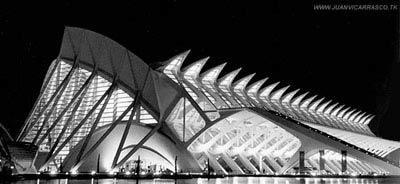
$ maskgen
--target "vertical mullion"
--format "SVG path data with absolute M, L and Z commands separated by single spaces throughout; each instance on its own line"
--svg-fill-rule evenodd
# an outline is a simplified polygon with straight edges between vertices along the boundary
M 185 125 L 186 127 L 186 99 L 187 98 L 183 97 L 183 135 L 182 139 L 183 137 L 182 141 L 185 142 L 185 137 L 186 129 Z

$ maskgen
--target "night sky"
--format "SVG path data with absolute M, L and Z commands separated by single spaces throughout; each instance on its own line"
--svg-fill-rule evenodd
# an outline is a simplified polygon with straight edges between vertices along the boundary
M 310 91 L 310 95 L 316 95 L 377 115 L 370 126 L 377 135 L 391 139 L 400 140 L 396 125 L 400 123 L 398 115 L 400 86 L 399 37 L 399 11 L 313 11 L 313 5 L 320 3 L 335 3 L 358 4 L 353 1 L 318 1 L 294 4 L 288 1 L 269 0 L 261 4 L 244 1 L 200 1 L 196 2 L 180 1 L 133 1 L 111 4 L 98 2 L 94 4 L 79 2 L 65 2 L 49 4 L 27 4 L 11 6 L 0 6 L 0 29 L 1 61 L 0 76 L 1 86 L 0 121 L 15 137 L 25 120 L 37 97 L 46 72 L 51 62 L 58 55 L 63 33 L 64 26 L 81 27 L 105 35 L 126 47 L 147 63 L 164 61 L 175 55 L 190 49 L 189 55 L 183 66 L 210 55 L 210 59 L 203 70 L 228 61 L 221 76 L 239 67 L 243 68 L 238 77 L 242 77 L 255 72 L 252 82 L 266 77 L 270 77 L 264 86 L 281 80 L 279 88 L 291 84 L 290 91 L 300 88 L 302 92 Z M 398 4 L 398 1 L 379 1 L 380 4 Z M 376 4 L 376 1 L 361 1 L 365 4 Z

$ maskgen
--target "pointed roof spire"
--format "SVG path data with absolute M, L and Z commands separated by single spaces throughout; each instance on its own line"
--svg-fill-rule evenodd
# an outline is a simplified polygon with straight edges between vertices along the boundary
M 363 112 L 363 113 L 357 116 L 354 120 L 355 123 L 359 123 L 359 122 L 361 119 L 366 113 L 367 112 Z
M 250 94 L 257 94 L 257 93 L 260 88 L 265 82 L 268 78 L 268 77 L 265 78 L 251 84 L 247 89 L 247 93 Z
M 348 120 L 350 116 L 350 115 L 356 111 L 356 109 L 351 110 L 353 111 L 348 111 L 343 117 L 344 120 Z
M 318 96 L 316 95 L 315 95 L 311 97 L 302 101 L 300 105 L 300 109 L 303 109 L 308 110 L 309 104 Z
M 361 111 L 357 111 L 359 112 L 354 113 L 350 116 L 348 120 L 352 122 L 354 121 L 357 116 L 361 113 Z
M 366 125 L 365 122 L 367 122 L 368 119 L 374 115 L 371 114 L 369 114 L 365 116 L 360 120 L 360 124 L 365 125 Z
M 225 86 L 230 87 L 234 79 L 240 71 L 243 68 L 239 68 L 229 73 L 222 77 L 223 78 L 218 79 L 219 86 L 221 89 L 221 86 Z
M 182 70 L 185 77 L 197 78 L 201 70 L 207 61 L 208 61 L 209 57 L 208 57 L 201 59 L 193 63 L 188 66 L 187 66 Z
M 271 92 L 280 82 L 276 82 L 276 83 L 271 84 L 265 87 L 259 91 L 259 95 L 260 97 L 264 97 L 268 99 L 269 99 L 269 96 Z
M 281 102 L 282 103 L 287 103 L 285 104 L 290 105 L 292 100 L 292 99 L 297 92 L 301 90 L 300 89 L 296 89 L 296 90 L 290 92 L 285 94 L 286 95 L 283 95 Z
M 311 111 L 315 111 L 320 103 L 326 98 L 324 97 L 320 99 L 315 101 L 311 104 L 310 105 L 308 110 Z
M 204 83 L 206 81 L 210 81 L 208 82 L 214 83 L 218 77 L 218 76 L 224 67 L 227 63 L 226 62 L 222 64 L 221 64 L 206 71 L 207 72 L 202 73 L 200 77 L 202 82 Z
M 329 117 L 331 113 L 334 108 L 338 105 L 340 104 L 338 103 L 336 103 L 331 105 L 327 108 L 326 109 L 323 113 L 329 115 Z
M 368 125 L 375 116 L 376 115 L 372 115 L 372 116 L 366 119 L 364 123 L 364 125 Z
M 243 91 L 246 87 L 250 80 L 254 77 L 255 73 L 248 75 L 240 79 L 233 84 L 233 89 L 235 90 L 239 90 Z
M 326 102 L 319 106 L 316 111 L 317 113 L 321 113 L 322 114 L 326 108 L 332 101 L 333 100 L 330 100 Z
M 364 121 L 370 116 L 370 114 L 366 114 L 361 118 L 360 119 L 358 122 L 358 123 L 363 125 Z
M 169 60 L 165 62 L 164 69 L 165 70 L 170 70 L 176 72 L 180 71 L 180 66 L 181 68 L 182 64 L 187 56 L 190 52 L 190 50 L 188 50 L 184 52 L 175 56 Z
M 298 97 L 295 98 L 291 104 L 291 106 L 294 106 L 292 107 L 296 106 L 300 106 L 300 103 L 303 99 L 309 92 L 307 92 L 303 94 L 298 96 Z
M 338 113 L 337 117 L 342 118 L 343 118 L 343 117 L 345 113 L 346 112 L 351 109 L 350 108 L 350 107 L 345 108 L 347 109 L 342 110 Z
M 290 86 L 289 84 L 288 86 L 286 86 L 274 91 L 270 94 L 270 98 L 272 100 L 270 101 L 275 100 L 279 102 L 283 94 Z
M 330 115 L 331 116 L 332 116 L 336 117 L 339 112 L 342 108 L 344 108 L 345 105 L 342 105 L 340 106 L 336 108 L 335 107 L 335 111 L 334 109 Z

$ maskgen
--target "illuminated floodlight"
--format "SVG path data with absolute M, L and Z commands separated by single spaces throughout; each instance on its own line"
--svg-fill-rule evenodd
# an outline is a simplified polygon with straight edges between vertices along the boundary
M 350 176 L 356 177 L 354 176 L 358 176 L 358 173 L 354 172 L 350 174 L 352 175 Z
M 53 170 L 51 172 L 50 170 L 50 175 L 56 175 L 57 173 L 57 171 Z
M 91 171 L 91 175 L 95 175 L 96 173 L 96 171 Z
M 127 172 L 126 170 L 125 175 L 130 175 L 131 174 L 128 170 Z
M 77 175 L 78 174 L 77 170 L 72 170 L 70 171 L 71 175 Z

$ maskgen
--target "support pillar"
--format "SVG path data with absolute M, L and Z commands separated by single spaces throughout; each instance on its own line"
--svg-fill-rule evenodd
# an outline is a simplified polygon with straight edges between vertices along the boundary
M 342 174 L 346 172 L 347 170 L 347 152 L 346 150 L 342 150 L 341 153 L 341 157 L 342 155 L 341 159 L 342 173 Z
M 321 172 L 325 170 L 325 163 L 324 152 L 325 154 L 324 150 L 319 150 L 319 171 Z
M 305 168 L 305 160 L 304 156 L 305 158 L 305 153 L 304 151 L 300 151 L 299 154 L 299 158 L 300 156 L 299 161 L 299 172 L 300 174 L 304 174 Z

